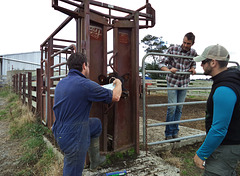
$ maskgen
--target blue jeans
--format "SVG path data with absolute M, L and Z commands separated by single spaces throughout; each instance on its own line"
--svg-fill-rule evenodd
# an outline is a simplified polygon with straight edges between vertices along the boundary
M 95 138 L 100 136 L 102 131 L 102 127 L 101 122 L 98 118 L 89 118 L 89 121 L 85 122 L 82 122 L 78 124 L 76 123 L 74 124 L 62 125 L 64 130 L 63 131 L 59 133 L 55 132 L 55 137 L 60 148 L 63 151 L 64 155 L 64 161 L 63 176 L 82 176 L 82 172 L 84 168 L 85 161 L 88 148 L 90 144 L 90 138 Z
M 183 105 L 179 105 L 177 106 L 168 106 L 167 113 L 166 122 L 177 121 L 181 120 L 179 119 L 181 118 Z M 186 97 L 187 90 L 168 90 L 168 103 L 180 103 L 185 101 L 185 97 Z M 166 125 L 165 134 L 166 137 L 171 137 L 169 136 L 177 135 L 179 130 L 179 125 L 177 124 L 174 124 L 170 125 Z M 171 87 L 169 86 L 171 85 L 167 84 L 168 87 Z

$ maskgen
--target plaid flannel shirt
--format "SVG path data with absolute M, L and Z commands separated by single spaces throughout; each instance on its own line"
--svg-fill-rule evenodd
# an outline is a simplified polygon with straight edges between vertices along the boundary
M 179 72 L 189 72 L 189 69 L 193 67 L 194 68 L 196 68 L 196 62 L 192 59 L 181 58 L 175 57 L 163 57 L 165 58 L 161 59 L 159 66 L 159 68 L 166 67 L 170 69 L 173 67 L 177 69 L 178 69 Z M 190 75 L 172 74 L 167 74 L 166 78 L 167 80 L 167 81 L 171 87 L 187 87 L 190 81 Z M 179 55 L 186 56 L 190 56 L 194 57 L 197 56 L 197 52 L 193 49 L 191 48 L 189 51 L 185 52 L 183 51 L 181 46 L 179 45 L 175 46 L 173 46 L 168 49 L 166 53 L 167 54 Z

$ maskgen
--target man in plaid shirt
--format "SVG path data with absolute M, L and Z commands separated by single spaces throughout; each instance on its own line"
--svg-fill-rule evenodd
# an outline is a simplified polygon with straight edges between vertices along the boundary
M 192 72 L 192 74 L 195 74 L 196 62 L 192 59 L 181 58 L 175 57 L 165 57 L 160 61 L 159 68 L 163 71 L 169 71 L 173 73 L 171 74 L 167 74 L 166 78 L 167 80 L 167 86 L 170 87 L 187 87 L 190 81 L 190 75 L 188 74 L 180 75 L 182 74 L 174 74 L 177 72 Z M 178 45 L 170 47 L 167 51 L 166 54 L 189 56 L 195 57 L 197 56 L 197 52 L 193 49 L 191 48 L 195 41 L 195 36 L 191 31 L 184 36 L 182 46 Z M 186 96 L 187 90 L 168 90 L 168 103 L 177 103 L 184 102 Z M 176 121 L 180 120 L 182 112 L 182 105 L 177 105 L 179 106 L 169 106 L 167 110 L 167 113 L 166 122 L 175 121 Z M 177 138 L 178 136 L 179 129 L 178 124 L 173 124 L 171 125 L 166 125 L 165 134 L 166 140 L 174 138 Z

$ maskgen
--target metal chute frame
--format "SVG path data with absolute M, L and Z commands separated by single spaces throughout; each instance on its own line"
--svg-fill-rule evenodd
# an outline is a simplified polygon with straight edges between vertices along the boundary
M 66 19 L 41 45 L 42 56 L 41 61 L 41 80 L 42 94 L 41 98 L 42 106 L 41 115 L 42 119 L 50 129 L 55 119 L 52 109 L 54 101 L 54 89 L 56 82 L 65 77 L 60 75 L 62 68 L 65 65 L 67 75 L 67 68 L 65 63 L 55 63 L 53 58 L 58 57 L 61 61 L 62 54 L 65 54 L 66 60 L 71 52 L 81 52 L 86 54 L 90 68 L 89 74 L 89 78 L 94 81 L 98 82 L 98 76 L 103 75 L 108 76 L 108 53 L 113 54 L 111 66 L 115 72 L 116 70 L 119 76 L 129 73 L 129 80 L 123 84 L 129 92 L 129 96 L 114 104 L 109 111 L 109 106 L 102 103 L 93 103 L 92 109 L 90 115 L 92 117 L 97 117 L 101 119 L 103 126 L 103 133 L 100 140 L 101 150 L 104 152 L 125 150 L 134 147 L 136 152 L 139 152 L 139 80 L 139 29 L 153 27 L 155 24 L 155 11 L 148 2 L 142 7 L 135 11 L 119 7 L 96 1 L 84 0 L 52 0 L 52 7 L 56 10 L 68 15 Z M 76 23 L 76 41 L 64 39 L 55 39 L 56 36 L 73 18 Z M 108 39 L 107 35 L 108 31 L 113 31 L 113 51 L 107 52 Z M 97 11 L 95 7 L 107 9 L 108 13 Z M 119 16 L 113 15 L 113 12 L 120 12 L 125 16 Z M 64 45 L 54 44 L 61 41 Z M 53 70 L 58 68 L 59 75 Z M 68 46 L 76 46 L 74 48 Z M 141 12 L 145 10 L 145 13 Z

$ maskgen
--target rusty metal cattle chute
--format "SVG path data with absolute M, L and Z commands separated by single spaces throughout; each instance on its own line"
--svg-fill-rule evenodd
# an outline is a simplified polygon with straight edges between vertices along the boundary
M 99 75 L 108 76 L 108 66 L 113 69 L 113 73 L 119 76 L 128 74 L 128 78 L 124 83 L 124 87 L 127 91 L 127 96 L 122 97 L 120 102 L 108 105 L 101 103 L 93 103 L 92 109 L 90 115 L 92 117 L 97 117 L 101 119 L 103 126 L 103 133 L 101 137 L 100 145 L 103 152 L 116 151 L 128 149 L 134 147 L 137 153 L 139 152 L 139 60 L 139 29 L 151 27 L 155 26 L 155 11 L 148 2 L 142 7 L 135 11 L 111 5 L 96 1 L 84 0 L 52 0 L 52 7 L 56 10 L 68 15 L 66 19 L 41 45 L 41 76 L 40 80 L 41 90 L 41 105 L 40 109 L 42 121 L 50 128 L 54 121 L 54 114 L 52 110 L 54 102 L 54 89 L 59 80 L 67 75 L 68 71 L 66 64 L 66 60 L 72 52 L 81 52 L 86 54 L 90 68 L 90 79 L 96 82 L 100 83 L 98 79 Z M 60 39 L 55 36 L 73 19 L 76 23 L 76 40 Z M 113 51 L 107 52 L 108 40 L 108 33 L 111 30 L 113 34 Z M 95 7 L 107 10 L 107 13 L 97 11 Z M 114 15 L 114 12 L 121 12 L 122 16 Z M 111 60 L 108 65 L 108 53 Z

